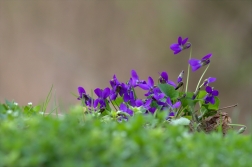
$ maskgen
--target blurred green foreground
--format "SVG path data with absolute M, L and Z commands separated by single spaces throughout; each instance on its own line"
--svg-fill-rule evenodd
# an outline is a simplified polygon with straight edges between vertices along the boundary
M 200 166 L 204 167 L 221 166 L 234 166 L 245 167 L 252 166 L 252 147 L 251 143 L 252 139 L 252 135 L 237 135 L 237 132 L 230 131 L 225 137 L 220 133 L 215 132 L 210 134 L 198 133 L 193 134 L 188 132 L 187 128 L 180 126 L 174 126 L 163 124 L 160 127 L 160 120 L 151 116 L 136 115 L 127 122 L 118 122 L 114 121 L 104 122 L 99 117 L 95 117 L 90 114 L 83 114 L 82 107 L 73 107 L 68 114 L 60 117 L 47 115 L 36 114 L 36 107 L 32 110 L 26 110 L 23 115 L 16 117 L 17 114 L 12 115 L 0 105 L 0 167 L 21 167 L 44 166 L 48 167 L 53 166 L 67 167 L 80 166 L 90 167 L 97 166 L 133 167 L 146 166 L 148 167 L 167 166 L 179 167 L 184 166 Z M 35 113 L 28 114 L 31 111 Z

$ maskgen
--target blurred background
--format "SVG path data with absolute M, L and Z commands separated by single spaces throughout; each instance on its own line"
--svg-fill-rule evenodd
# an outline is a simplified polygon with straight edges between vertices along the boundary
M 132 69 L 136 70 L 141 79 L 146 80 L 150 75 L 157 80 L 159 73 L 166 70 L 169 74 L 169 79 L 176 81 L 177 77 L 182 70 L 187 70 L 187 63 L 190 49 L 184 51 L 174 56 L 169 47 L 172 43 L 176 43 L 178 36 L 188 37 L 193 46 L 192 57 L 200 58 L 209 53 L 213 54 L 210 67 L 204 78 L 210 77 L 216 77 L 217 81 L 211 85 L 220 92 L 221 107 L 238 103 L 238 107 L 225 110 L 232 116 L 233 122 L 246 124 L 251 123 L 252 97 L 252 1 L 248 0 L 207 1 L 185 0 L 162 0 L 158 1 L 150 0 L 124 0 L 84 1 L 57 0 L 49 1 L 39 0 L 35 1 L 31 0 L 22 1 L 0 0 L 0 102 L 3 103 L 5 99 L 14 100 L 22 106 L 32 101 L 34 105 L 44 101 L 53 84 L 53 95 L 61 105 L 67 106 L 80 103 L 70 92 L 77 94 L 77 86 L 83 86 L 87 92 L 98 87 L 103 88 L 109 86 L 109 81 L 115 73 L 119 80 L 124 82 L 128 80 Z M 204 68 L 190 74 L 189 90 L 194 90 Z

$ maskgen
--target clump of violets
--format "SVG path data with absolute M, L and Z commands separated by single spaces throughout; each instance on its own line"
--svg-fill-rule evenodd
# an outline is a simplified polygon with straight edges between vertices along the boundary
M 177 84 L 168 77 L 168 73 L 164 71 L 159 74 L 156 84 L 154 79 L 150 75 L 147 80 L 142 80 L 134 69 L 131 72 L 131 77 L 125 82 L 119 81 L 115 74 L 110 81 L 111 88 L 108 87 L 104 89 L 97 88 L 93 91 L 98 97 L 94 98 L 87 94 L 83 87 L 78 87 L 78 91 L 79 95 L 77 99 L 82 101 L 82 105 L 90 112 L 86 113 L 95 113 L 102 118 L 106 117 L 106 119 L 117 120 L 118 122 L 127 121 L 136 114 L 144 114 L 142 115 L 150 114 L 155 117 L 160 113 L 165 113 L 164 123 L 167 122 L 172 124 L 176 124 L 180 123 L 184 125 L 189 125 L 189 123 L 195 123 L 198 125 L 193 129 L 190 130 L 197 131 L 202 130 L 209 131 L 206 126 L 207 125 L 212 127 L 210 122 L 207 122 L 207 118 L 215 115 L 219 109 L 220 100 L 218 99 L 219 91 L 209 85 L 216 81 L 216 78 L 212 77 L 208 77 L 202 82 L 201 82 L 210 64 L 211 52 L 200 59 L 195 58 L 191 58 L 191 51 L 188 62 L 188 69 L 186 79 L 186 84 L 184 84 L 184 70 L 181 71 L 177 78 Z M 193 72 L 207 65 L 197 84 L 195 91 L 187 91 L 189 81 L 190 67 Z M 174 54 L 177 54 L 184 50 L 191 48 L 191 44 L 187 38 L 178 37 L 178 42 L 171 45 L 170 48 Z M 145 91 L 144 98 L 139 98 L 134 89 L 141 89 Z M 229 122 L 225 122 L 222 126 L 227 126 L 226 129 L 230 128 Z M 197 110 L 194 109 L 197 104 L 201 107 Z M 214 120 L 211 124 L 217 124 Z M 223 135 L 227 132 L 223 130 Z M 184 86 L 186 87 L 184 92 Z

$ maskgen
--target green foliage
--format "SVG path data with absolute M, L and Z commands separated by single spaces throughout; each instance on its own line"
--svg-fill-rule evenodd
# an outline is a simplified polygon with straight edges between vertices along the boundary
M 71 108 L 70 112 L 61 118 L 46 116 L 39 114 L 39 107 L 30 106 L 29 114 L 21 113 L 26 110 L 27 106 L 18 108 L 19 116 L 12 119 L 0 119 L 0 167 L 55 166 L 65 167 L 74 166 L 107 166 L 116 167 L 121 166 L 130 167 L 149 166 L 147 167 L 166 166 L 180 167 L 183 166 L 236 166 L 243 167 L 252 166 L 251 154 L 252 152 L 251 135 L 239 135 L 234 132 L 228 133 L 225 137 L 220 133 L 214 132 L 210 134 L 200 133 L 188 133 L 188 130 L 182 126 L 173 126 L 163 121 L 166 115 L 161 112 L 155 116 L 138 114 L 126 121 L 120 123 L 114 120 L 103 122 L 99 116 L 95 116 L 91 114 L 84 114 L 83 107 L 78 106 Z M 0 105 L 0 115 L 9 115 L 5 112 L 9 110 L 8 105 Z
M 167 96 L 171 98 L 171 100 L 174 100 L 178 98 L 179 96 L 179 91 L 175 90 L 176 89 L 172 86 L 168 84 L 158 84 L 158 86 L 163 93 Z

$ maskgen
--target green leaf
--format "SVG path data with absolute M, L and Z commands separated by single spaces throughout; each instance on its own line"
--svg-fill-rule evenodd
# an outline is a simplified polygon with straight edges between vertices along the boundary
M 35 112 L 39 112 L 41 108 L 41 106 L 39 105 L 35 106 L 34 105 L 33 109 Z
M 106 110 L 111 111 L 111 106 L 110 108 L 109 102 L 106 98 L 105 100 L 106 106 Z
M 171 120 L 171 124 L 174 125 L 189 125 L 190 124 L 190 120 L 184 117 L 180 117 L 179 119 Z
M 207 93 L 205 90 L 201 90 L 200 92 L 199 90 L 199 93 L 197 97 L 195 98 L 202 101 L 200 101 L 202 105 L 203 102 L 204 104 L 204 100 L 203 100 Z
M 116 105 L 121 106 L 119 105 L 123 102 L 123 98 L 119 96 L 113 101 Z
M 171 100 L 174 100 L 178 98 L 179 96 L 179 92 L 177 90 L 176 91 L 174 87 L 168 84 L 158 84 L 158 86 L 163 93 L 167 96 L 171 98 Z

